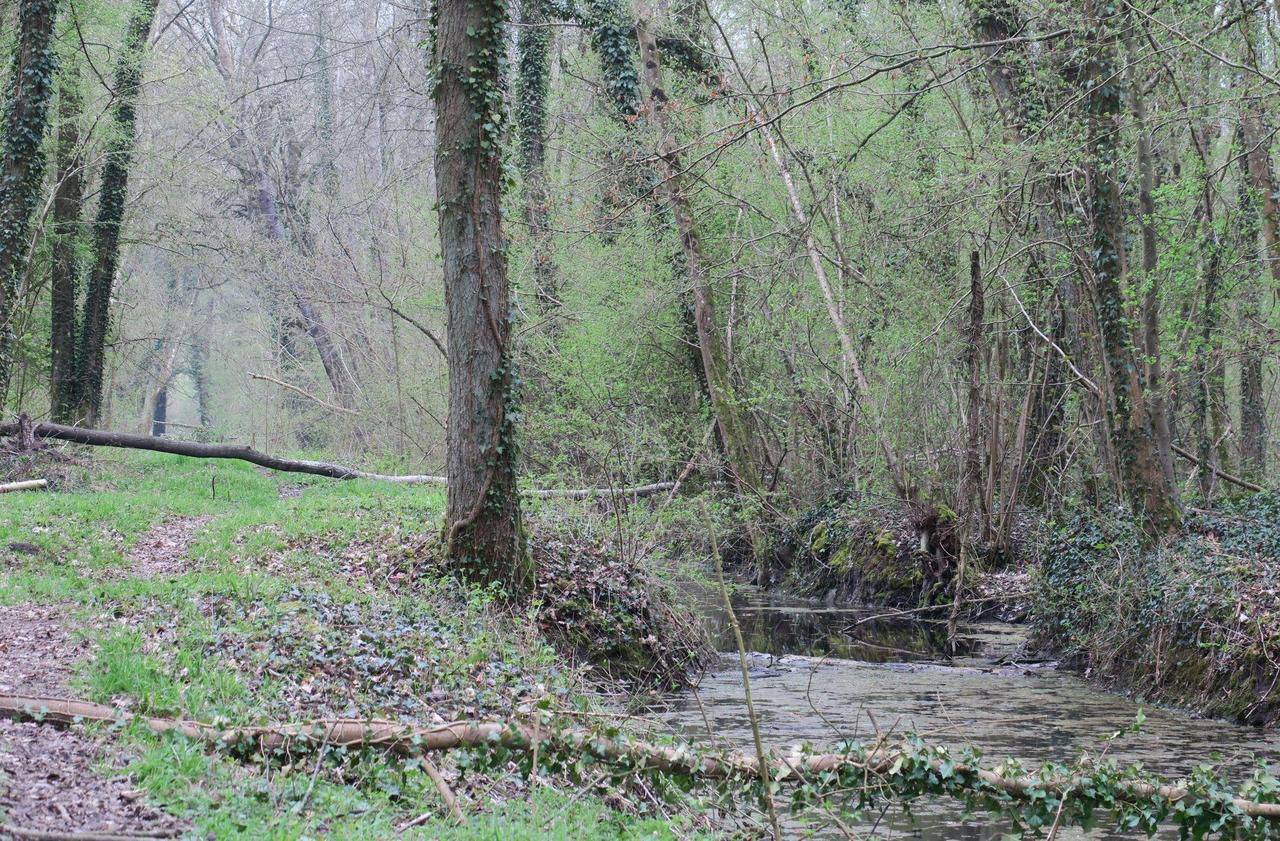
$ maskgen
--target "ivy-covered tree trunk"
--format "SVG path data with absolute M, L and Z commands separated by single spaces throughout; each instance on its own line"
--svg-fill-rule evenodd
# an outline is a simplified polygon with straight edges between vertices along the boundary
M 519 63 L 515 89 L 516 103 L 516 120 L 520 149 L 520 167 L 523 180 L 525 216 L 527 225 L 537 304 L 544 313 L 555 310 L 560 305 L 549 220 L 549 201 L 545 172 L 545 149 L 547 129 L 546 100 L 548 95 L 550 30 L 543 0 L 523 0 L 521 7 L 521 24 L 517 40 Z
M 99 192 L 99 203 L 93 230 L 93 263 L 89 274 L 77 354 L 77 367 L 80 386 L 78 415 L 91 427 L 97 424 L 102 401 L 105 348 L 110 322 L 110 299 L 119 260 L 120 235 L 128 192 L 129 175 L 136 139 L 136 105 L 142 81 L 146 42 L 157 7 L 157 0 L 141 0 L 135 7 L 129 21 L 114 73 L 114 131 L 105 154 Z
M 1120 23 L 1113 15 L 1099 14 L 1095 0 L 1086 0 L 1084 7 L 1087 24 L 1088 56 L 1085 71 L 1087 94 L 1085 100 L 1088 137 L 1089 218 L 1092 228 L 1092 265 L 1099 324 L 1103 341 L 1110 424 L 1115 440 L 1115 455 L 1122 487 L 1150 540 L 1180 528 L 1181 512 L 1174 488 L 1162 470 L 1145 398 L 1142 375 L 1135 352 L 1125 289 L 1126 272 L 1124 201 L 1119 189 L 1119 145 L 1122 107 L 1122 85 L 1118 71 L 1116 26 Z
M 666 109 L 668 97 L 663 86 L 661 60 L 655 37 L 648 29 L 647 15 L 642 12 L 635 28 L 640 46 L 643 80 L 647 90 L 646 109 L 659 134 L 657 151 L 660 163 L 659 194 L 671 209 L 680 238 L 688 282 L 693 293 L 696 334 L 713 410 L 730 467 L 741 490 L 754 496 L 762 492 L 760 475 L 753 455 L 749 419 L 732 382 L 726 348 L 715 314 L 714 296 L 707 270 L 700 237 L 682 181 L 680 159 Z
M 1176 488 L 1172 454 L 1172 437 L 1164 392 L 1159 322 L 1160 292 L 1155 207 L 1154 203 L 1155 169 L 1146 119 L 1145 101 L 1136 81 L 1130 85 L 1129 99 L 1136 130 L 1135 148 L 1138 170 L 1138 197 L 1142 250 L 1142 287 L 1144 291 L 1141 308 L 1141 348 L 1144 359 L 1141 375 L 1144 381 L 1147 408 L 1162 470 L 1169 487 Z M 1131 43 L 1127 43 L 1130 60 L 1135 67 L 1140 51 Z
M 31 217 L 38 200 L 45 164 L 42 148 L 57 62 L 53 44 L 56 0 L 22 0 L 19 9 L 18 31 L 6 94 L 3 153 L 0 159 L 0 408 L 4 403 L 13 366 L 13 322 L 19 275 L 24 266 L 29 242 Z
M 449 404 L 447 431 L 447 497 L 445 539 L 449 560 L 470 580 L 501 585 L 513 597 L 529 593 L 535 574 L 525 541 L 516 478 L 517 377 L 511 350 L 511 313 L 501 209 L 503 174 L 501 143 L 508 6 L 501 0 L 438 0 L 434 10 L 434 95 L 437 111 L 436 182 L 448 330 Z
M 84 201 L 84 164 L 78 124 L 82 109 L 79 74 L 66 67 L 59 85 L 59 123 L 56 158 L 56 179 L 52 209 L 53 231 L 51 250 L 50 388 L 52 420 L 57 423 L 71 424 L 76 421 L 78 379 L 75 364 L 75 343 L 77 332 L 77 303 L 80 266 L 78 244 L 82 229 L 81 218 Z

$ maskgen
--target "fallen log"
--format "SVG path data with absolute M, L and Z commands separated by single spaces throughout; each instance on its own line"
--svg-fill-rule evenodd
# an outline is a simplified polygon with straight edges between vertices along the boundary
M 398 475 L 380 474 L 320 461 L 284 458 L 263 453 L 246 445 L 214 444 L 76 427 L 52 423 L 39 423 L 30 428 L 35 438 L 61 440 L 85 445 L 146 450 L 197 458 L 239 460 L 277 471 L 301 473 L 342 480 L 359 479 L 400 484 L 447 484 L 447 477 L 435 475 Z M 651 484 L 626 488 L 531 489 L 525 492 L 537 498 L 587 499 L 600 497 L 641 498 L 656 495 L 674 487 L 674 482 L 658 482 Z M 19 422 L 0 425 L 0 436 L 13 436 L 23 429 Z
M 38 489 L 47 487 L 47 480 L 43 479 L 37 479 L 33 480 L 26 480 L 13 482 L 4 484 L 0 484 L 0 493 Z
M 139 716 L 104 705 L 74 699 L 5 695 L 0 696 L 0 718 L 35 721 L 62 726 L 88 721 L 123 723 L 139 722 L 155 733 L 176 733 L 218 747 L 254 747 L 267 752 L 296 745 L 314 747 L 376 747 L 407 755 L 498 745 L 520 752 L 559 750 L 634 769 L 683 774 L 712 780 L 759 779 L 761 764 L 756 756 L 735 752 L 704 752 L 691 745 L 659 745 L 618 735 L 607 738 L 581 729 L 554 729 L 508 721 L 458 721 L 430 728 L 383 720 L 331 719 L 227 728 L 196 721 Z M 869 780 L 885 780 L 899 773 L 910 754 L 908 747 L 883 747 L 862 753 L 804 754 L 769 758 L 766 766 L 774 782 L 806 783 L 828 774 L 855 771 Z M 1009 777 L 993 770 L 930 757 L 930 766 L 944 777 L 971 776 L 990 788 L 1020 800 L 1042 799 L 1047 792 L 1065 798 L 1077 792 L 1089 769 L 1058 777 L 1029 774 Z M 1117 801 L 1135 804 L 1156 800 L 1171 804 L 1182 800 L 1201 802 L 1197 795 L 1185 788 L 1156 782 L 1120 781 L 1115 792 Z M 1235 798 L 1230 801 L 1204 800 L 1205 808 L 1229 808 L 1235 814 L 1280 821 L 1280 804 Z
M 1200 468 L 1208 470 L 1225 481 L 1247 490 L 1257 493 L 1263 492 L 1265 488 L 1261 485 L 1236 476 L 1224 471 L 1215 465 L 1206 465 L 1196 456 L 1177 444 L 1170 443 L 1170 447 L 1173 452 Z
M 0 828 L 0 835 L 8 835 L 33 841 L 138 841 L 142 839 L 159 839 L 174 838 L 181 834 L 181 830 L 140 831 L 136 832 L 69 832 L 42 830 L 21 827 L 13 824 L 2 824 Z

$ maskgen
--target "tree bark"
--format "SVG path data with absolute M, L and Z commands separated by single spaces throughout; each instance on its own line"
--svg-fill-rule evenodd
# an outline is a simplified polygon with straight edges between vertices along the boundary
M 1088 53 L 1085 76 L 1088 86 L 1085 100 L 1089 159 L 1089 217 L 1092 227 L 1092 265 L 1110 398 L 1109 417 L 1121 482 L 1147 538 L 1153 540 L 1181 527 L 1181 513 L 1174 489 L 1161 466 L 1134 348 L 1124 286 L 1127 272 L 1124 244 L 1124 206 L 1118 180 L 1122 81 L 1117 66 L 1117 20 L 1110 14 L 1100 14 L 1095 0 L 1086 0 L 1084 7 L 1088 30 Z
M 59 89 L 59 130 L 57 140 L 57 169 L 52 211 L 53 223 L 51 270 L 50 376 L 51 416 L 56 423 L 73 423 L 76 419 L 78 376 L 75 367 L 75 348 L 77 332 L 77 291 L 80 269 L 77 246 L 81 228 L 81 218 L 84 201 L 84 163 L 78 124 L 82 108 L 79 73 L 68 67 L 61 77 Z
M 99 192 L 99 204 L 93 230 L 93 262 L 89 275 L 77 351 L 77 367 L 80 384 L 77 414 L 91 426 L 97 423 L 103 397 L 105 350 L 110 320 L 110 299 L 119 260 L 120 235 L 128 193 L 129 174 L 136 140 L 136 106 L 142 82 L 145 48 L 157 6 L 157 0 L 142 0 L 131 15 L 114 74 L 115 94 L 114 119 L 115 129 L 106 151 Z
M 22 0 L 19 9 L 19 29 L 15 43 L 4 120 L 3 152 L 0 161 L 0 407 L 4 404 L 14 360 L 14 320 L 19 274 L 26 264 L 31 218 L 38 200 L 45 164 L 42 143 L 47 127 L 48 109 L 57 62 L 53 43 L 57 0 Z
M 1264 476 L 1266 465 L 1266 425 L 1263 389 L 1263 350 L 1258 334 L 1258 324 L 1262 308 L 1261 263 L 1266 263 L 1267 255 L 1261 245 L 1257 190 L 1252 188 L 1247 145 L 1246 154 L 1240 157 L 1241 178 L 1239 188 L 1239 235 L 1243 243 L 1244 261 L 1244 276 L 1240 281 L 1241 296 L 1238 312 L 1239 330 L 1242 336 L 1240 392 L 1239 396 L 1241 473 L 1247 478 L 1256 479 Z
M 1145 103 L 1137 79 L 1129 84 L 1129 98 L 1136 131 L 1136 155 L 1139 174 L 1138 200 L 1142 248 L 1142 283 L 1144 291 L 1142 302 L 1142 350 L 1145 361 L 1142 374 L 1148 412 L 1161 467 L 1168 487 L 1177 490 L 1171 450 L 1172 438 L 1167 411 L 1167 401 L 1162 390 L 1163 383 L 1159 322 L 1160 291 L 1154 198 L 1155 174 L 1146 120 Z M 1138 51 L 1128 43 L 1130 61 L 1136 66 Z
M 753 454 L 749 420 L 733 385 L 724 340 L 716 320 L 714 296 L 708 275 L 699 232 L 694 221 L 690 202 L 684 189 L 678 152 L 666 109 L 668 97 L 663 86 L 661 60 L 655 37 L 650 30 L 647 10 L 637 9 L 636 34 L 640 47 L 647 113 L 659 132 L 658 153 L 661 175 L 658 192 L 671 209 L 680 238 L 687 276 L 694 297 L 694 318 L 700 354 L 713 409 L 730 466 L 740 490 L 752 496 L 761 495 L 763 488 Z
M 445 532 L 448 557 L 471 581 L 499 584 L 514 598 L 532 591 L 534 571 L 526 544 L 516 483 L 517 380 L 511 345 L 511 313 L 501 209 L 503 175 L 500 130 L 507 23 L 506 4 L 498 0 L 439 0 L 434 38 L 435 100 L 438 117 L 435 170 L 448 329 L 449 403 L 447 434 L 448 493 Z
M 519 61 L 515 92 L 517 129 L 519 134 L 521 175 L 523 179 L 525 218 L 528 229 L 530 258 L 533 269 L 536 302 L 543 313 L 550 313 L 560 305 L 549 220 L 549 203 L 545 172 L 545 150 L 547 127 L 546 99 L 548 95 L 550 30 L 543 0 L 524 0 L 521 4 L 521 22 L 517 42 Z
M 1249 251 L 1254 253 L 1268 266 L 1274 293 L 1280 292 L 1280 210 L 1277 206 L 1275 182 L 1270 152 L 1270 138 L 1265 134 L 1266 114 L 1264 101 L 1260 96 L 1243 99 L 1240 127 L 1244 155 L 1241 164 L 1244 177 L 1241 187 L 1242 233 L 1249 244 Z M 1242 464 L 1247 477 L 1260 478 L 1266 474 L 1266 424 L 1262 377 L 1264 350 L 1257 334 L 1259 325 L 1249 324 L 1246 328 L 1246 342 L 1242 360 L 1241 409 Z M 1257 320 L 1261 311 L 1262 285 L 1255 279 L 1246 284 L 1241 315 L 1248 323 Z M 1254 16 L 1246 13 L 1239 23 L 1244 60 L 1256 68 L 1258 63 L 1251 30 Z M 1258 241 L 1259 227 L 1262 235 L 1261 248 Z

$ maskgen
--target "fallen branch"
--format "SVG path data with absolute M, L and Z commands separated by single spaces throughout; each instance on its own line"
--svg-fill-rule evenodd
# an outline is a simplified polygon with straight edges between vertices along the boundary
M 0 493 L 4 493 L 11 492 L 44 488 L 47 486 L 47 480 L 43 479 L 36 479 L 34 480 L 26 480 L 3 484 L 0 484 Z
M 7 695 L 0 697 L 0 718 L 37 721 L 63 726 L 86 721 L 137 722 L 157 733 L 177 733 L 219 748 L 247 746 L 266 752 L 296 746 L 376 747 L 407 755 L 500 745 L 515 752 L 530 753 L 539 747 L 640 770 L 679 774 L 712 780 L 759 779 L 761 765 L 757 757 L 736 752 L 706 753 L 687 745 L 659 745 L 619 735 L 608 737 L 577 729 L 554 730 L 513 722 L 491 721 L 459 721 L 431 728 L 380 720 L 328 719 L 299 723 L 224 728 L 202 722 L 140 716 L 81 700 Z M 1081 775 L 1087 771 L 1056 776 L 1037 774 L 1012 776 L 945 758 L 941 752 L 925 755 L 906 745 L 859 752 L 824 754 L 796 754 L 771 759 L 767 764 L 772 781 L 805 784 L 843 774 L 855 774 L 869 785 L 883 784 L 898 775 L 911 773 L 912 761 L 922 759 L 944 779 L 973 779 L 970 788 L 1029 801 L 1042 800 L 1047 792 L 1064 798 L 1080 791 Z M 1186 800 L 1225 813 L 1280 821 L 1280 803 L 1234 798 L 1230 801 L 1200 798 L 1186 788 L 1154 782 L 1120 780 L 1113 791 L 1116 802 L 1138 804 L 1153 801 L 1168 804 Z
M 1171 442 L 1170 446 L 1171 450 L 1180 456 L 1203 469 L 1207 469 L 1225 481 L 1254 492 L 1262 492 L 1266 489 L 1262 486 L 1226 472 L 1214 465 L 1205 465 L 1199 458 L 1180 446 Z
M 301 473 L 342 480 L 357 479 L 402 484 L 447 484 L 447 477 L 435 475 L 392 475 L 369 472 L 331 463 L 311 460 L 291 459 L 266 454 L 244 445 L 212 444 L 69 426 L 51 423 L 38 423 L 31 428 L 35 438 L 49 438 L 87 445 L 146 450 L 199 458 L 241 460 L 272 470 Z M 673 482 L 658 482 L 646 485 L 628 488 L 530 489 L 525 493 L 538 498 L 585 499 L 600 497 L 641 498 L 655 495 L 673 488 Z M 20 428 L 18 423 L 0 424 L 0 436 L 16 435 Z
M 136 841 L 140 839 L 151 839 L 174 838 L 180 834 L 180 830 L 142 831 L 138 832 L 67 832 L 42 830 L 21 827 L 11 824 L 0 825 L 0 833 L 34 841 Z
M 282 380 L 266 375 L 253 372 L 246 372 L 251 379 L 269 382 L 280 386 L 318 404 L 329 411 L 351 415 L 359 415 L 360 413 L 353 409 L 330 403 L 312 394 L 298 386 Z

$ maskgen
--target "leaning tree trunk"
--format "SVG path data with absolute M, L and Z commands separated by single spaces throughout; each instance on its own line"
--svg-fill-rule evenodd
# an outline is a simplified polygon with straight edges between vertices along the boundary
M 1088 28 L 1088 54 L 1085 77 L 1089 88 L 1085 99 L 1089 158 L 1089 215 L 1092 228 L 1092 265 L 1110 399 L 1109 416 L 1121 482 L 1149 540 L 1180 528 L 1181 512 L 1177 497 L 1162 468 L 1149 415 L 1144 404 L 1143 380 L 1135 353 L 1124 286 L 1126 273 L 1124 207 L 1117 177 L 1120 164 L 1119 146 L 1122 85 L 1117 67 L 1117 45 L 1115 17 L 1099 15 L 1094 0 L 1087 0 L 1084 7 Z
M 79 75 L 66 67 L 59 86 L 59 129 L 57 139 L 57 169 L 52 211 L 53 227 L 51 265 L 50 376 L 51 416 L 56 423 L 73 423 L 75 419 L 78 380 L 75 368 L 75 340 L 77 333 L 77 289 L 80 266 L 77 247 L 84 201 L 84 163 L 78 124 L 82 107 Z
M 20 273 L 26 264 L 31 217 L 38 199 L 45 165 L 42 147 L 57 60 L 53 42 L 57 0 L 22 0 L 19 9 L 19 25 L 6 97 L 3 152 L 0 161 L 0 406 L 4 402 L 13 365 L 13 322 Z
M 101 177 L 99 204 L 93 231 L 93 264 L 89 274 L 77 354 L 77 369 L 80 386 L 78 415 L 91 426 L 96 425 L 102 402 L 105 348 L 110 318 L 109 304 L 119 259 L 120 234 L 128 192 L 129 173 L 136 139 L 136 104 L 142 80 L 145 49 L 158 0 L 143 0 L 136 7 L 130 19 L 115 71 L 114 132 L 107 149 Z
M 730 468 L 740 489 L 749 495 L 758 496 L 762 490 L 760 475 L 753 456 L 748 416 L 736 394 L 729 368 L 727 350 L 715 316 L 714 297 L 699 234 L 681 176 L 681 168 L 677 148 L 666 110 L 668 98 L 663 86 L 660 58 L 655 37 L 642 13 L 635 27 L 640 46 L 643 79 L 647 90 L 646 107 L 659 132 L 658 152 L 661 174 L 659 193 L 671 208 L 680 237 L 687 276 L 694 297 L 694 317 L 699 349 L 713 409 Z
M 529 593 L 533 583 L 533 568 L 525 541 L 516 480 L 516 372 L 511 350 L 512 326 L 501 208 L 503 178 L 501 125 L 508 8 L 502 0 L 438 0 L 434 38 L 435 101 L 438 116 L 435 167 L 448 329 L 449 405 L 447 432 L 448 488 L 445 533 L 448 558 L 472 581 L 500 584 L 512 597 Z

